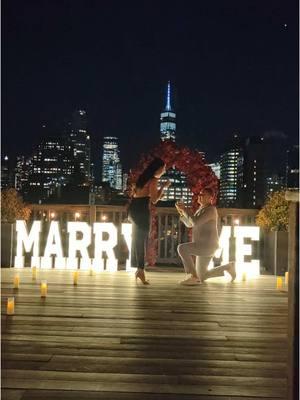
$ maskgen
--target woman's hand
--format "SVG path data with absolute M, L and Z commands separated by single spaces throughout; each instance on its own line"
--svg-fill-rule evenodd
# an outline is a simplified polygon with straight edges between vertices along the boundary
M 162 187 L 167 189 L 171 184 L 170 180 L 166 180 L 168 181 L 164 182 L 162 186 L 164 186 Z

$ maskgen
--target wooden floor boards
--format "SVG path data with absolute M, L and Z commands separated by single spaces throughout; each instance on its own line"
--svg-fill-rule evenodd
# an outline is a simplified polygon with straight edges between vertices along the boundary
M 115 273 L 103 273 L 91 276 L 86 273 L 80 272 L 78 287 L 72 286 L 72 272 L 51 270 L 41 272 L 36 283 L 32 281 L 30 270 L 26 269 L 19 271 L 21 284 L 19 290 L 14 290 L 12 284 L 14 270 L 2 269 L 2 400 L 48 400 L 67 399 L 86 400 L 90 399 L 104 400 L 215 400 L 286 399 L 287 319 L 287 292 L 276 290 L 275 277 L 264 276 L 245 282 L 228 283 L 225 278 L 212 279 L 205 284 L 195 287 L 184 287 L 177 284 L 183 277 L 182 272 L 168 268 L 159 268 L 147 273 L 152 285 L 147 286 L 137 285 L 132 274 L 122 271 Z M 16 304 L 14 316 L 6 316 L 6 297 L 14 295 Z M 42 279 L 48 279 L 48 297 L 44 300 L 40 298 L 38 282 Z

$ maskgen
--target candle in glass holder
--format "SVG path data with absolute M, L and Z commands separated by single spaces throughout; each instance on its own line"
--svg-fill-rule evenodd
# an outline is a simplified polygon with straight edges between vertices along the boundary
M 78 275 L 79 275 L 78 271 L 74 271 L 73 274 L 73 285 L 77 285 L 78 283 Z
M 32 267 L 32 280 L 35 281 L 36 281 L 37 277 L 37 267 Z
M 282 289 L 283 285 L 283 281 L 282 277 L 277 277 L 277 289 Z
M 7 302 L 7 315 L 14 315 L 14 297 L 8 297 Z
M 288 272 L 285 272 L 285 285 L 288 285 Z
M 19 274 L 15 274 L 14 277 L 13 281 L 14 285 L 14 289 L 19 289 L 20 282 L 20 278 Z
M 94 273 L 94 271 L 92 265 L 89 269 L 89 274 L 91 277 Z
M 247 279 L 247 273 L 244 271 L 243 270 L 242 277 L 242 281 L 244 281 L 244 283 Z
M 48 281 L 45 280 L 41 281 L 40 287 L 41 297 L 45 298 L 47 295 L 47 282 Z

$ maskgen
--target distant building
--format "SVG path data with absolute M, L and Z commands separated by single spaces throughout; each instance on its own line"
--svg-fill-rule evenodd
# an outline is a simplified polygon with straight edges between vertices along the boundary
M 243 147 L 243 155 L 239 162 L 238 171 L 238 206 L 245 208 L 259 208 L 263 206 L 267 199 L 268 195 L 276 191 L 284 190 L 286 186 L 286 160 L 287 136 L 281 132 L 272 131 L 264 133 L 262 136 L 255 136 L 245 139 Z
M 186 203 L 190 203 L 192 199 L 192 191 L 188 188 L 185 175 L 181 172 L 174 168 L 173 168 L 169 170 L 168 169 L 167 173 L 160 178 L 160 183 L 164 183 L 168 180 L 172 183 L 168 188 L 164 190 L 164 196 L 162 199 L 163 201 L 166 200 L 168 201 L 173 200 L 175 201 L 180 200 Z
M 13 181 L 13 177 L 12 160 L 6 155 L 2 156 L 1 157 L 1 189 L 5 189 L 14 187 Z
M 62 187 L 65 186 L 77 177 L 76 172 L 74 169 L 74 156 L 72 147 L 68 141 L 60 137 L 45 138 L 38 147 L 33 156 L 31 172 L 29 176 L 29 197 L 35 200 L 43 200 L 55 194 L 59 197 L 59 193 Z M 84 182 L 84 174 L 80 175 L 81 171 L 77 171 L 81 177 L 76 184 L 82 179 Z
M 17 155 L 15 170 L 15 188 L 20 192 L 25 194 L 28 192 L 29 186 L 29 179 L 30 175 L 32 172 L 32 166 L 33 162 L 32 157 L 18 156 Z
M 67 135 L 72 145 L 75 165 L 74 168 L 78 170 L 81 175 L 85 177 L 85 183 L 88 184 L 91 179 L 91 144 L 90 135 L 88 131 L 87 122 L 87 116 L 85 110 L 76 110 L 72 116 L 71 122 L 68 123 L 68 128 Z
M 93 182 L 95 181 L 95 165 L 92 161 L 90 164 L 90 181 Z
M 243 146 L 243 150 L 238 162 L 238 187 L 237 206 L 244 208 L 258 208 L 263 206 L 266 196 L 266 180 L 265 145 L 263 139 L 255 136 L 246 139 Z
M 287 136 L 281 132 L 270 131 L 261 136 L 252 136 L 242 140 L 235 135 L 232 141 L 220 158 L 220 183 L 219 206 L 224 207 L 253 208 L 259 208 L 264 205 L 268 195 L 276 191 L 283 190 L 286 186 L 286 179 L 285 175 L 286 167 L 286 162 L 285 153 L 287 142 Z
M 275 185 L 280 186 L 283 190 L 286 186 L 286 168 L 287 158 L 286 156 L 288 148 L 288 137 L 283 132 L 277 131 L 268 131 L 263 134 L 262 139 L 265 148 L 264 165 L 265 182 L 266 186 L 266 193 L 268 193 L 268 186 L 271 180 L 275 183 Z
M 220 178 L 219 201 L 219 205 L 222 207 L 237 207 L 238 191 L 238 164 L 243 163 L 242 158 L 243 157 L 242 142 L 236 133 L 232 139 L 227 146 L 227 149 L 223 153 L 220 158 Z
M 181 199 L 188 204 L 190 202 L 192 197 L 192 193 L 187 186 L 186 179 L 185 175 L 180 171 L 175 168 L 170 168 L 166 173 L 160 180 L 160 184 L 168 180 L 171 182 L 171 186 L 164 191 L 163 201 L 173 201 Z M 176 138 L 176 114 L 174 108 L 172 104 L 172 100 L 171 85 L 169 80 L 167 87 L 165 102 L 164 108 L 160 115 L 160 137 L 162 141 L 170 140 L 175 142 Z
M 287 188 L 290 189 L 299 188 L 299 145 L 293 145 L 287 152 L 287 161 L 286 172 Z
M 266 177 L 266 197 L 274 192 L 281 191 L 285 189 L 285 178 L 275 174 L 270 177 Z
M 176 135 L 176 113 L 175 113 L 171 103 L 171 85 L 169 80 L 167 87 L 165 106 L 163 110 L 160 115 L 160 136 L 162 141 L 166 140 L 170 140 L 175 141 Z
M 116 137 L 104 137 L 103 147 L 102 170 L 102 182 L 109 182 L 110 186 L 118 190 L 122 190 L 122 167 L 120 161 L 119 151 L 118 138 Z

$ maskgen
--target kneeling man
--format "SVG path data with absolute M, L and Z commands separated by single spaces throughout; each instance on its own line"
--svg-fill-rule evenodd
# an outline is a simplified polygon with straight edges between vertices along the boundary
M 176 208 L 180 215 L 180 219 L 187 227 L 192 228 L 192 242 L 184 243 L 177 246 L 178 253 L 182 260 L 185 271 L 188 276 L 185 280 L 179 283 L 186 285 L 195 285 L 203 282 L 207 279 L 213 277 L 223 276 L 225 271 L 229 272 L 233 282 L 236 276 L 234 263 L 219 266 L 208 271 L 207 268 L 211 259 L 218 247 L 218 231 L 217 229 L 218 215 L 216 207 L 212 205 L 213 197 L 213 191 L 209 188 L 204 188 L 198 196 L 199 209 L 192 216 L 190 211 L 183 203 L 179 202 L 175 203 Z M 192 256 L 197 256 L 197 272 L 196 269 Z

